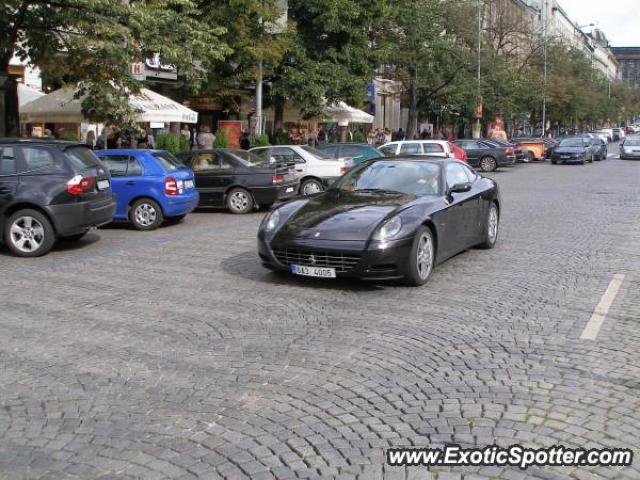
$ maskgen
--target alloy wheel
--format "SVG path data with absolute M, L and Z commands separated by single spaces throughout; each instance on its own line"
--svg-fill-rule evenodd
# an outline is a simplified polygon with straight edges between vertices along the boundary
M 431 236 L 425 232 L 420 237 L 417 252 L 417 259 L 416 263 L 418 274 L 422 280 L 426 280 L 430 275 L 433 264 L 433 242 Z
M 45 239 L 45 231 L 43 226 L 36 218 L 29 216 L 21 216 L 14 221 L 10 227 L 10 240 L 17 250 L 24 253 L 30 253 L 39 249 L 42 245 Z
M 157 218 L 157 212 L 153 205 L 146 203 L 141 203 L 136 209 L 134 213 L 136 221 L 140 226 L 147 227 L 153 225 Z
M 303 194 L 306 195 L 310 195 L 318 193 L 322 191 L 322 187 L 317 183 L 319 182 L 312 181 L 305 183 L 305 184 L 303 188 Z
M 491 243 L 495 243 L 497 239 L 498 231 L 499 219 L 497 209 L 495 205 L 492 205 L 489 212 L 488 221 L 488 238 Z
M 230 201 L 230 205 L 233 210 L 238 212 L 246 210 L 249 204 L 250 198 L 249 200 L 248 194 L 243 191 L 239 190 L 231 195 Z

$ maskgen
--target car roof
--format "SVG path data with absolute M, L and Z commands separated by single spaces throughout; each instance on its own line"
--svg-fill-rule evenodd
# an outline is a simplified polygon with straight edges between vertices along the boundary
M 150 153 L 163 152 L 166 150 L 152 149 L 108 149 L 106 150 L 95 150 L 94 153 L 99 154 L 127 154 L 129 155 L 139 153 L 144 153 L 148 152 Z
M 86 146 L 86 144 L 78 141 L 62 140 L 42 138 L 29 138 L 10 137 L 6 138 L 0 138 L 0 144 L 17 143 L 33 144 L 56 145 L 60 146 L 61 145 L 67 146 L 78 145 Z

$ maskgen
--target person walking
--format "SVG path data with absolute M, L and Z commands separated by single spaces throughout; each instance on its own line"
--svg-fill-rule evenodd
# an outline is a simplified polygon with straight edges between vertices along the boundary
M 199 150 L 210 150 L 213 148 L 213 144 L 216 137 L 211 133 L 209 126 L 202 126 L 199 133 L 197 137 L 197 145 Z
M 405 140 L 406 136 L 406 135 L 402 128 L 400 127 L 398 131 L 397 130 L 396 138 L 398 141 L 402 141 Z
M 93 150 L 95 147 L 95 134 L 94 130 L 89 130 L 86 135 L 85 142 L 89 148 Z
M 240 146 L 242 150 L 249 150 L 251 147 L 250 137 L 248 131 L 247 133 L 246 131 L 242 133 L 241 141 L 240 142 Z

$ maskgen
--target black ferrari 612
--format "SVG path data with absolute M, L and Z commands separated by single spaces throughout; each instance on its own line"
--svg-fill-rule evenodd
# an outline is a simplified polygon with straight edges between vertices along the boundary
M 330 278 L 348 276 L 371 280 L 401 279 L 408 285 L 423 285 L 428 281 L 435 265 L 470 247 L 492 248 L 497 241 L 501 202 L 496 182 L 477 174 L 465 164 L 455 160 L 415 158 L 371 160 L 359 165 L 343 176 L 327 191 L 284 204 L 270 212 L 263 220 L 258 233 L 258 253 L 265 267 L 289 271 L 297 275 Z

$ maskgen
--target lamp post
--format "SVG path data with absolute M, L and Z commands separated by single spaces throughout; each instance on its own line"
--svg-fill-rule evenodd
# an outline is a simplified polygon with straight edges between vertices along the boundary
M 477 100 L 476 117 L 477 121 L 472 133 L 473 138 L 480 138 L 481 134 L 482 101 L 481 72 L 481 59 L 482 37 L 482 10 L 483 0 L 478 0 L 478 27 L 477 50 Z
M 544 137 L 546 133 L 546 106 L 547 84 L 548 69 L 547 64 L 547 44 L 548 24 L 547 26 L 548 16 L 547 14 L 548 10 L 548 0 L 545 0 L 544 4 L 543 17 L 543 51 L 544 63 L 543 86 L 543 94 L 542 117 L 542 136 Z

